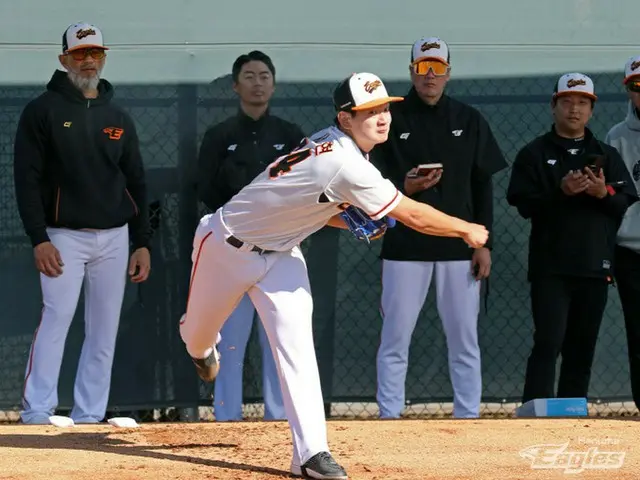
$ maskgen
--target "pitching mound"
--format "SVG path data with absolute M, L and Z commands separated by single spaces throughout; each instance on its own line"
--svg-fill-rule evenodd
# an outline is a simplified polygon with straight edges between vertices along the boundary
M 500 479 L 602 478 L 637 479 L 640 468 L 638 440 L 640 433 L 640 423 L 633 419 L 589 419 L 577 420 L 416 420 L 388 421 L 330 421 L 329 438 L 336 459 L 345 466 L 352 479 L 408 479 L 412 480 L 443 479 L 493 480 Z M 243 422 L 245 423 L 147 424 L 132 430 L 117 429 L 108 425 L 66 428 L 14 425 L 0 426 L 0 479 L 23 480 L 173 479 L 178 480 L 217 479 L 272 479 L 294 478 L 288 474 L 291 451 L 289 429 L 285 422 Z

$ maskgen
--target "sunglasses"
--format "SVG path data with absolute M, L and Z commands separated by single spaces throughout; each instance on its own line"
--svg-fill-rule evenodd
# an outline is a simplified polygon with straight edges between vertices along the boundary
M 628 91 L 639 93 L 640 91 L 640 80 L 635 80 L 627 83 L 627 87 Z
M 88 48 L 86 49 L 80 49 L 71 51 L 66 54 L 70 55 L 75 61 L 81 61 L 85 59 L 89 55 L 95 60 L 100 60 L 104 58 L 106 54 L 103 49 L 93 48 Z
M 436 60 L 424 60 L 416 63 L 412 65 L 414 72 L 418 75 L 427 75 L 430 69 L 435 76 L 443 76 L 447 74 L 449 69 L 448 65 Z

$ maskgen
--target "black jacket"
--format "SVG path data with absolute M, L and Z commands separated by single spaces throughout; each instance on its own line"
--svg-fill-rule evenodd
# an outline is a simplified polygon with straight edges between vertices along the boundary
M 617 231 L 624 214 L 629 205 L 637 200 L 637 194 L 632 180 L 624 163 L 616 149 L 596 139 L 588 129 L 583 141 L 579 142 L 559 137 L 553 128 L 549 132 L 535 139 L 520 150 L 514 162 L 507 192 L 507 200 L 510 205 L 515 206 L 522 217 L 531 220 L 531 231 L 529 241 L 529 280 L 539 275 L 559 274 L 584 277 L 609 278 L 612 272 Z M 561 179 L 571 170 L 581 170 L 591 162 L 589 155 L 604 155 L 603 170 L 606 182 L 626 181 L 626 185 L 601 200 L 584 193 L 573 196 L 565 195 L 561 189 Z
M 26 232 L 34 246 L 49 240 L 45 227 L 108 229 L 130 224 L 130 237 L 134 248 L 148 247 L 149 232 L 145 177 L 135 125 L 127 113 L 111 103 L 114 87 L 104 79 L 99 82 L 99 96 L 95 99 L 88 99 L 69 81 L 66 72 L 57 70 L 47 85 L 47 91 L 28 103 L 21 115 L 16 133 L 14 149 L 14 179 L 18 209 Z
M 272 162 L 279 156 L 288 153 L 304 139 L 304 134 L 298 126 L 282 119 L 267 112 L 256 121 L 239 110 L 237 114 L 209 128 L 205 134 L 199 152 L 197 185 L 200 200 L 211 210 L 215 211 L 248 184 Z
M 435 106 L 426 105 L 412 88 L 403 102 L 394 103 L 391 108 L 392 122 L 388 141 L 372 150 L 371 161 L 404 193 L 404 180 L 407 172 L 418 164 L 438 162 L 444 164 L 442 179 L 434 187 L 412 195 L 412 199 L 429 205 L 450 215 L 486 226 L 491 233 L 486 247 L 491 248 L 492 241 L 493 207 L 492 175 L 505 168 L 507 164 L 487 122 L 475 108 L 444 95 Z M 462 239 L 424 235 L 398 222 L 395 228 L 388 230 L 383 238 L 381 258 L 392 260 L 438 261 L 469 260 L 473 252 Z

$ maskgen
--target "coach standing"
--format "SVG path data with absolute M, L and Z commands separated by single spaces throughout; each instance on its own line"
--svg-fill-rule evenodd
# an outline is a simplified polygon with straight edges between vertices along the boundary
M 269 113 L 269 101 L 275 90 L 275 68 L 269 56 L 258 50 L 237 57 L 232 67 L 233 88 L 241 101 L 237 114 L 208 129 L 204 137 L 199 154 L 198 188 L 200 199 L 211 211 L 215 211 L 248 184 L 277 157 L 287 153 L 300 143 L 304 135 L 299 127 Z M 221 330 L 221 342 L 218 346 L 221 358 L 220 369 L 215 381 L 214 398 L 214 412 L 217 421 L 242 421 L 243 381 L 243 367 L 246 348 L 253 324 L 256 309 L 246 294 Z M 265 420 L 286 419 L 276 367 L 263 324 L 259 321 L 257 326 L 262 352 L 263 374 L 263 392 L 265 407 Z
M 447 340 L 450 374 L 454 392 L 454 417 L 478 417 L 481 398 L 481 362 L 477 331 L 477 320 L 479 312 L 480 280 L 489 277 L 491 265 L 491 236 L 486 248 L 470 250 L 464 242 L 458 239 L 422 235 L 399 224 L 385 234 L 382 247 L 382 289 L 381 310 L 383 325 L 377 359 L 377 400 L 382 418 L 397 418 L 402 414 L 405 402 L 405 384 L 410 343 L 416 323 L 434 276 L 437 295 L 437 305 Z M 391 130 L 388 141 L 373 151 L 373 160 L 384 174 L 404 193 L 415 200 L 426 203 L 448 214 L 492 228 L 493 210 L 492 175 L 506 167 L 506 163 L 488 124 L 477 110 L 446 95 L 444 89 L 450 77 L 451 62 L 448 45 L 438 37 L 418 39 L 412 47 L 410 67 L 412 86 L 404 102 L 393 104 Z M 443 166 L 416 178 L 411 178 L 418 164 L 439 163 Z
M 640 410 L 640 216 L 640 202 L 636 202 L 627 210 L 618 234 L 615 258 L 614 274 L 617 284 L 625 321 L 632 393 L 635 405 Z M 626 116 L 624 120 L 611 128 L 604 141 L 617 149 L 634 181 L 636 189 L 640 191 L 640 55 L 629 59 L 625 65 L 624 84 L 629 98 Z
M 528 273 L 534 327 L 533 346 L 527 365 L 522 403 L 533 399 L 554 397 L 556 361 L 561 354 L 562 360 L 556 397 L 587 397 L 593 358 L 600 327 L 607 301 L 609 284 L 612 273 L 616 233 L 627 207 L 637 199 L 636 191 L 625 165 L 616 149 L 599 141 L 587 127 L 597 100 L 591 78 L 580 73 L 570 73 L 559 77 L 550 101 L 554 120 L 551 130 L 527 144 L 519 151 L 513 164 L 507 195 L 508 204 L 516 207 L 521 217 L 531 220 Z M 617 190 L 606 182 L 625 182 Z
M 75 382 L 74 401 L 71 417 L 76 423 L 96 423 L 104 419 L 109 395 L 112 365 L 127 273 L 134 282 L 146 281 L 150 268 L 149 231 L 144 170 L 134 123 L 125 111 L 111 103 L 114 91 L 112 85 L 100 77 L 107 57 L 101 31 L 94 25 L 81 23 L 72 25 L 64 32 L 59 60 L 67 72 L 56 70 L 47 86 L 47 91 L 29 103 L 21 115 L 15 138 L 14 167 L 16 197 L 20 216 L 34 249 L 35 263 L 40 273 L 43 302 L 42 318 L 34 336 L 26 370 L 22 417 L 23 423 L 46 423 L 57 407 L 57 386 L 67 333 L 73 318 L 83 283 L 85 287 L 85 337 Z M 130 240 L 134 251 L 129 261 Z

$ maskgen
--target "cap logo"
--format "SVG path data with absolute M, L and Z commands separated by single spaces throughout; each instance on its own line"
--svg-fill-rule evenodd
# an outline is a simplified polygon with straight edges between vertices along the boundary
M 376 80 L 372 82 L 368 81 L 364 84 L 364 90 L 369 94 L 373 93 L 376 89 L 382 85 L 382 83 L 380 80 Z
M 76 34 L 77 39 L 80 40 L 88 36 L 92 35 L 96 35 L 96 31 L 95 30 L 90 28 L 91 29 L 83 29 L 79 30 Z
M 571 88 L 582 85 L 586 85 L 586 81 L 583 79 L 570 79 L 569 81 L 568 79 L 567 86 L 569 88 Z
M 439 49 L 441 46 L 439 42 L 431 42 L 429 43 L 423 43 L 421 47 L 421 51 L 425 52 L 424 51 L 432 49 Z
M 636 61 L 631 64 L 631 70 L 634 71 L 640 67 L 640 60 Z

